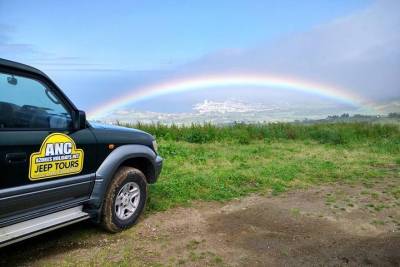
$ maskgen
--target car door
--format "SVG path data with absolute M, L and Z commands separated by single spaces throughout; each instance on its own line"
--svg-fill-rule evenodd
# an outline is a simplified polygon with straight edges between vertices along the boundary
M 60 91 L 50 85 L 53 84 L 40 76 L 36 77 L 31 75 L 17 75 L 12 71 L 0 69 L 0 227 L 23 220 L 49 213 L 81 203 L 89 197 L 94 181 L 94 174 L 96 163 L 96 140 L 89 128 L 73 130 L 74 107 L 65 99 Z

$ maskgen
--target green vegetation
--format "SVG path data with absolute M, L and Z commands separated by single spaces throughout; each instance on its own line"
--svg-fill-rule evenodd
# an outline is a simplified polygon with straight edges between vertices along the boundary
M 170 141 L 183 141 L 191 143 L 203 143 L 227 141 L 242 144 L 248 144 L 252 142 L 260 140 L 265 141 L 278 141 L 287 140 L 316 141 L 322 144 L 328 144 L 339 145 L 364 142 L 377 141 L 391 145 L 395 144 L 399 150 L 400 140 L 400 125 L 390 124 L 354 123 L 316 124 L 310 125 L 286 123 L 271 123 L 269 124 L 236 124 L 220 126 L 221 125 L 206 124 L 202 125 L 196 124 L 185 126 L 153 124 L 134 124 L 136 125 L 124 124 L 123 126 L 138 128 L 151 133 L 158 138 Z
M 400 199 L 400 186 L 396 186 L 398 187 L 393 188 L 391 192 L 396 199 Z
M 260 193 L 267 192 L 278 194 L 294 187 L 304 187 L 315 184 L 343 181 L 349 182 L 360 181 L 367 185 L 373 186 L 372 180 L 376 178 L 393 177 L 400 178 L 399 170 L 400 140 L 400 130 L 398 125 L 359 123 L 323 124 L 306 125 L 278 123 L 276 124 L 259 124 L 255 125 L 237 124 L 228 126 L 202 125 L 193 125 L 184 127 L 157 125 L 131 125 L 149 132 L 157 137 L 159 144 L 159 152 L 165 159 L 164 168 L 158 183 L 150 187 L 150 197 L 148 207 L 150 211 L 163 210 L 177 205 L 188 204 L 195 200 L 226 200 L 256 192 Z M 327 197 L 326 203 L 334 203 L 333 197 Z M 393 193 L 396 197 L 399 193 L 394 189 Z

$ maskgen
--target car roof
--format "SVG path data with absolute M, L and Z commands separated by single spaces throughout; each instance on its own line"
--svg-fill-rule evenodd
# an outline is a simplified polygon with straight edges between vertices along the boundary
M 9 60 L 4 59 L 0 58 L 0 67 L 3 66 L 19 70 L 27 72 L 29 72 L 41 75 L 47 77 L 47 75 L 41 71 L 33 67 L 20 63 Z

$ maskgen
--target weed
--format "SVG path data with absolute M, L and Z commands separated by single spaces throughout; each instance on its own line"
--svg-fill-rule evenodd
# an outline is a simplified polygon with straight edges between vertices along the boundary
M 384 209 L 385 208 L 387 207 L 383 204 L 379 204 L 374 206 L 374 210 L 379 212 L 380 211 Z
M 384 221 L 380 220 L 373 220 L 372 223 L 374 225 L 383 225 L 386 223 Z
M 201 242 L 196 240 L 191 240 L 186 246 L 186 248 L 192 250 L 196 249 Z
M 296 216 L 298 216 L 300 213 L 300 209 L 298 208 L 292 208 L 291 211 L 292 214 Z
M 377 192 L 373 192 L 372 191 L 371 196 L 373 199 L 378 199 L 379 195 Z
M 398 186 L 394 188 L 391 190 L 392 195 L 397 199 L 400 199 L 400 186 Z
M 328 203 L 335 203 L 336 201 L 336 197 L 332 195 L 328 195 L 325 200 L 327 204 Z
M 215 255 L 212 260 L 212 262 L 218 265 L 222 264 L 223 262 L 222 258 L 216 255 Z

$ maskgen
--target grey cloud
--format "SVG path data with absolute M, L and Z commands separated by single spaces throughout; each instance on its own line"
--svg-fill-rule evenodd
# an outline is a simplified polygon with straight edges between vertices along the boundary
M 70 56 L 58 55 L 50 51 L 44 51 L 32 44 L 15 42 L 12 37 L 16 33 L 17 29 L 10 25 L 4 24 L 0 24 L 0 57 L 25 63 L 46 71 L 89 71 L 110 71 L 110 68 L 105 64 L 94 63 L 89 61 L 88 59 L 74 56 Z M 119 71 L 116 69 L 112 69 L 112 71 Z
M 258 72 L 275 73 L 293 76 L 329 84 L 341 86 L 372 100 L 386 100 L 400 97 L 400 1 L 394 0 L 376 1 L 370 6 L 349 16 L 338 19 L 326 24 L 316 27 L 308 32 L 301 33 L 287 37 L 273 43 L 267 42 L 251 49 L 243 50 L 225 50 L 204 57 L 183 67 L 181 72 L 205 73 L 228 72 Z
M 3 57 L 12 59 L 11 58 L 15 57 L 16 54 L 21 55 L 21 54 L 26 56 L 28 54 L 30 55 L 35 53 L 35 49 L 34 49 L 33 45 L 24 43 L 17 43 L 12 41 L 10 36 L 15 32 L 15 28 L 9 25 L 4 24 L 0 24 L 0 55 Z

